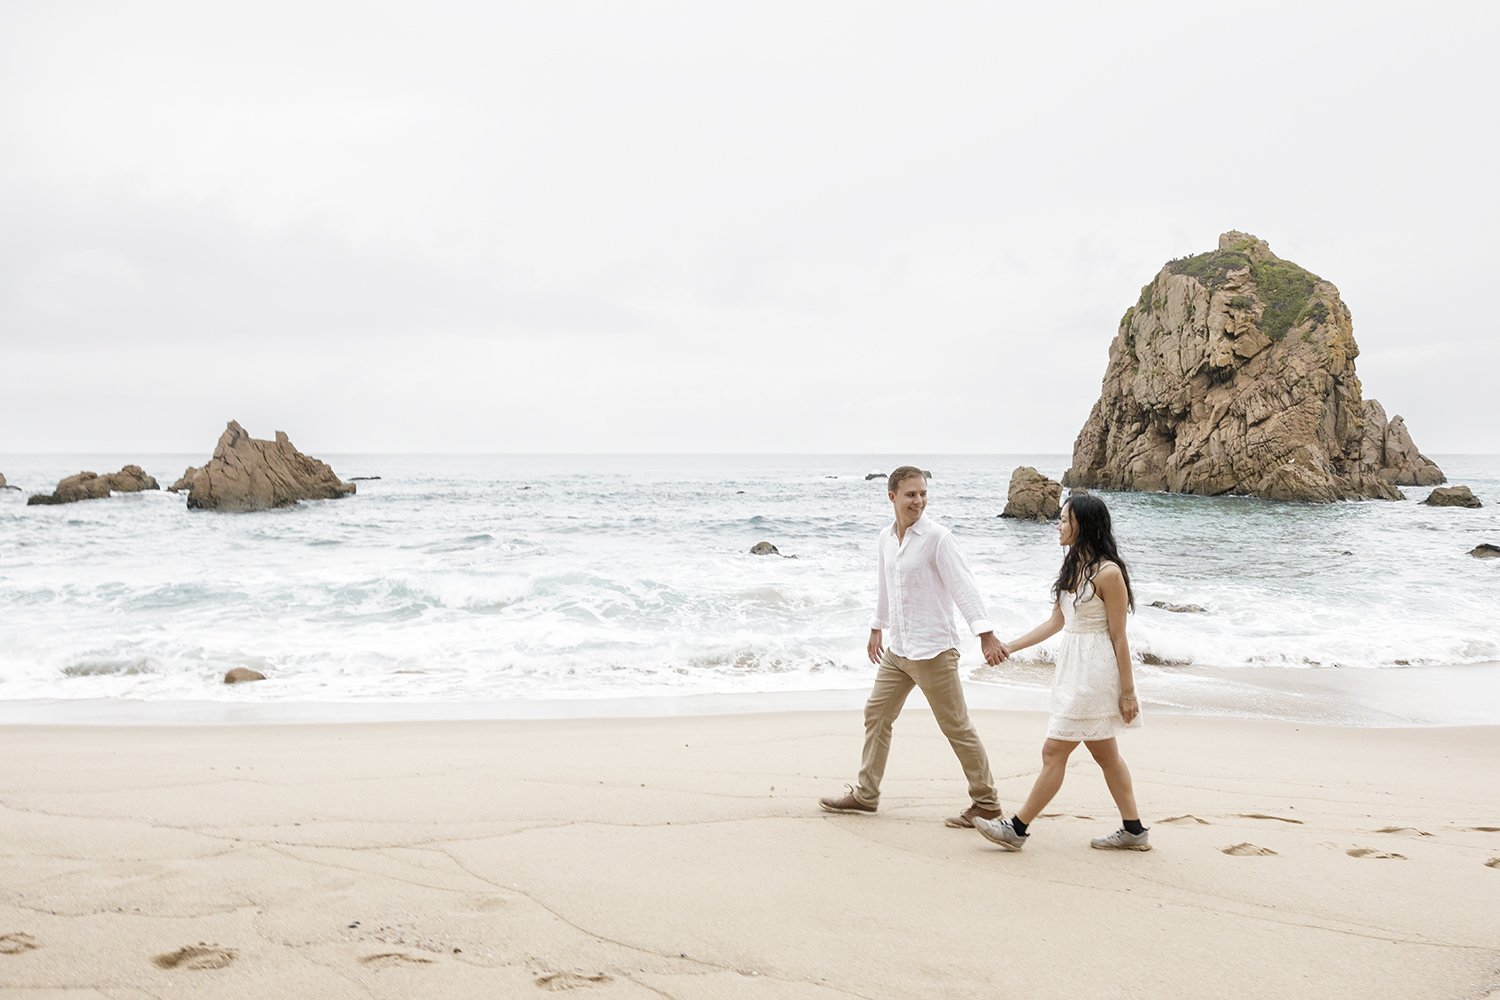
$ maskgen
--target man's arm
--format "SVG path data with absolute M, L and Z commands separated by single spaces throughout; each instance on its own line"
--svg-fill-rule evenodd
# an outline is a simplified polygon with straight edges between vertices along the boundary
M 980 638 L 981 651 L 986 662 L 992 666 L 1007 659 L 1008 651 L 995 635 L 972 573 L 963 559 L 952 534 L 946 534 L 938 543 L 935 556 L 935 566 L 941 580 L 973 633 Z

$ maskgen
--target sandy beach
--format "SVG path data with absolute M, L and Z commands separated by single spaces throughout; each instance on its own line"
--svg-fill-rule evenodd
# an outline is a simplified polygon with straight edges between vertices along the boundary
M 1491 772 L 1500 754 L 1500 728 L 1341 729 L 1279 723 L 1156 717 L 1124 743 L 1156 850 L 1118 854 L 1089 850 L 1088 838 L 1115 828 L 1110 803 L 1094 765 L 1080 752 L 1062 792 L 1023 853 L 1010 855 L 940 821 L 965 803 L 962 778 L 930 715 L 914 706 L 898 724 L 882 809 L 876 817 L 823 815 L 814 802 L 850 778 L 859 748 L 859 714 L 846 711 L 679 718 L 320 725 L 4 727 L 0 741 L 0 993 L 29 997 L 520 997 L 573 988 L 595 997 L 893 998 L 926 996 L 1479 998 L 1500 995 L 1500 810 Z M 1039 714 L 977 712 L 1008 810 L 1021 800 L 1035 772 Z

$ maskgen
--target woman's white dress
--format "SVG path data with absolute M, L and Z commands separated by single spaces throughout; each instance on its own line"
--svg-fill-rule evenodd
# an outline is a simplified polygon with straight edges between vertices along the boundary
M 1128 726 L 1119 712 L 1121 683 L 1113 646 L 1109 634 L 1106 610 L 1091 581 L 1084 584 L 1080 599 L 1072 592 L 1061 592 L 1059 599 L 1065 622 L 1060 646 L 1057 653 L 1047 737 L 1077 742 L 1112 738 Z M 1139 714 L 1130 727 L 1140 725 Z

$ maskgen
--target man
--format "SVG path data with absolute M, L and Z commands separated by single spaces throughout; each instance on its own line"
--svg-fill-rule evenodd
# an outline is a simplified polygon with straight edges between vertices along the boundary
M 858 783 L 845 795 L 820 799 L 822 809 L 839 813 L 875 813 L 894 723 L 913 687 L 920 687 L 961 764 L 969 783 L 970 807 L 944 822 L 951 827 L 972 828 L 974 816 L 993 819 L 1000 815 L 1000 805 L 985 750 L 969 717 L 958 669 L 960 639 L 952 616 L 955 603 L 978 640 L 986 663 L 993 665 L 1005 660 L 1009 652 L 995 636 L 971 572 L 962 559 L 951 531 L 924 516 L 928 495 L 925 473 L 913 466 L 902 466 L 889 475 L 888 492 L 896 519 L 882 530 L 879 540 L 879 592 L 867 647 L 868 658 L 880 667 L 865 709 L 865 737 Z

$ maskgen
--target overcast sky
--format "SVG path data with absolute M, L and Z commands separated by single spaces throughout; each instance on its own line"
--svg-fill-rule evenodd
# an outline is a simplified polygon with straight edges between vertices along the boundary
M 27 2 L 4 0 L 0 27 L 0 452 L 208 452 L 230 417 L 263 438 L 282 428 L 304 451 L 1068 452 L 1096 397 L 1119 316 L 1168 258 L 1214 248 L 1219 232 L 1238 227 L 1338 285 L 1353 313 L 1364 392 L 1403 416 L 1424 452 L 1499 451 L 1493 383 L 1500 360 L 1493 292 L 1500 205 L 1495 121 L 1500 5 L 1485 3 L 1088 4 L 618 3 Z

